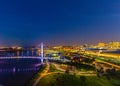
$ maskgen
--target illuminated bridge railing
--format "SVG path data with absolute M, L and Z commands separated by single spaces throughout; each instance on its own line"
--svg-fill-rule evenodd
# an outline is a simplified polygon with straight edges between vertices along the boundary
M 28 59 L 26 58 L 30 59 L 28 58 L 35 59 L 42 59 L 42 57 L 29 56 L 17 56 L 15 57 L 0 57 L 0 59 L 17 59 L 21 58 L 20 59 L 22 58 L 25 59 L 23 58 Z M 51 57 L 43 57 L 43 59 L 47 59 L 56 60 L 63 60 L 63 59 Z M 64 59 L 64 61 L 70 62 L 69 61 L 71 60 Z
M 41 57 L 28 56 L 16 56 L 14 57 L 0 57 L 0 59 L 8 59 L 21 58 L 36 58 L 41 59 L 43 58 Z M 43 59 L 47 59 L 51 57 L 49 57 L 44 57 Z
M 2 72 L 6 73 L 4 72 L 27 72 L 39 70 L 39 68 L 35 68 L 37 67 L 33 68 L 12 68 L 0 69 L 0 73 Z

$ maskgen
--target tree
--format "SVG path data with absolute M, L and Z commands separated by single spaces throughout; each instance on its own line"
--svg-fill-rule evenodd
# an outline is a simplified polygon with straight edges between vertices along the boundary
M 80 76 L 81 86 L 86 86 L 86 77 L 84 76 Z
M 69 68 L 66 68 L 66 69 L 65 73 L 68 74 L 69 74 Z

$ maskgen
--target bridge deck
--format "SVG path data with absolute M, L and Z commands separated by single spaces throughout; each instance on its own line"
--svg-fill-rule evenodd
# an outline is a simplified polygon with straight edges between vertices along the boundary
M 28 56 L 16 56 L 12 57 L 0 57 L 0 59 L 8 59 L 21 58 L 35 58 L 42 59 L 42 57 L 38 57 Z M 43 59 L 50 58 L 48 57 L 43 57 Z

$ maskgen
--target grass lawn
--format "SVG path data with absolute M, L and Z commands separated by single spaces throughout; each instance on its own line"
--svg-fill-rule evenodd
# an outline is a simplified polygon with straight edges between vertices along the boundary
M 38 85 L 39 86 L 120 86 L 120 84 L 119 80 L 113 79 L 111 79 L 109 80 L 104 77 L 101 77 L 99 78 L 95 76 L 80 76 L 65 74 L 52 74 L 54 75 L 49 75 L 45 77 L 42 79 L 41 80 Z

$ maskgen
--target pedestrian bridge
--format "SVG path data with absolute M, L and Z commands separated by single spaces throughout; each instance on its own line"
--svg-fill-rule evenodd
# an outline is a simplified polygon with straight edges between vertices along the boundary
M 16 56 L 12 57 L 0 57 L 0 60 L 5 59 L 41 59 L 39 60 L 43 59 L 46 60 L 44 59 L 53 60 L 58 60 L 68 62 L 70 62 L 70 60 L 57 58 L 53 57 L 42 57 L 30 56 Z
M 17 59 L 21 58 L 25 58 L 28 59 L 26 58 L 31 58 L 35 59 L 33 58 L 38 59 L 50 59 L 50 57 L 42 57 L 30 56 L 16 56 L 12 57 L 0 57 L 0 59 L 10 59 L 19 58 Z

